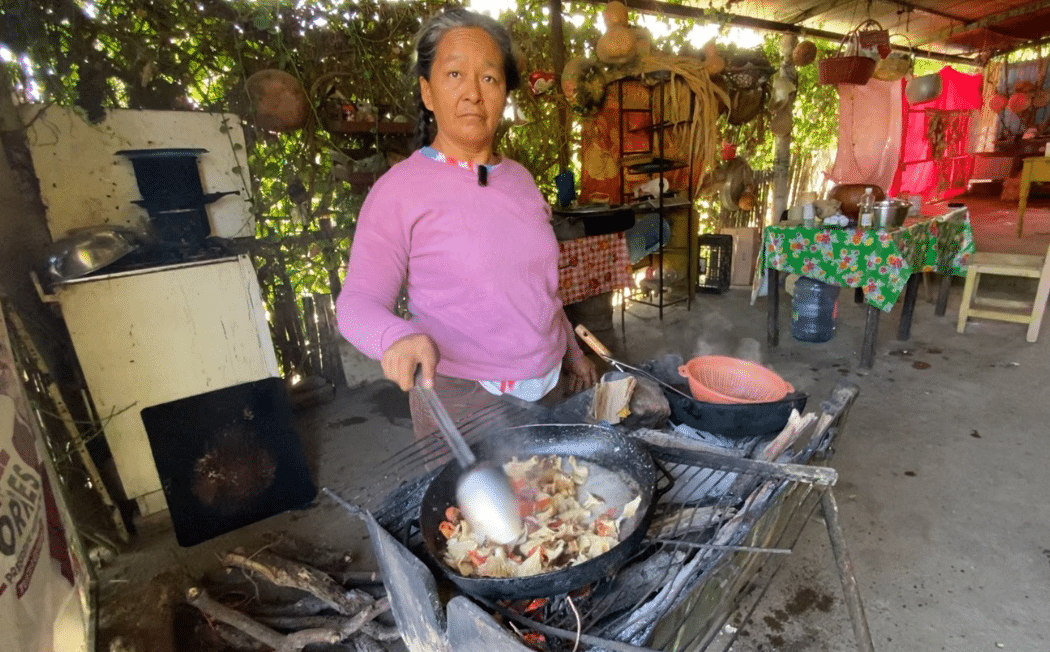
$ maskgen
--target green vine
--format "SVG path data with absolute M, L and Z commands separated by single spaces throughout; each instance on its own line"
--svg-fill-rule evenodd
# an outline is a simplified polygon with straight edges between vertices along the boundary
M 328 293 L 338 283 L 365 188 L 347 183 L 334 174 L 336 160 L 361 161 L 405 147 L 406 143 L 374 133 L 330 133 L 326 128 L 328 102 L 371 106 L 380 119 L 414 118 L 413 81 L 408 77 L 413 37 L 425 18 L 444 6 L 439 0 L 387 1 L 196 0 L 191 3 L 168 0 L 10 0 L 0 7 L 0 44 L 10 55 L 3 60 L 22 100 L 78 107 L 89 120 L 99 121 L 110 108 L 227 112 L 245 117 L 245 151 L 236 151 L 237 171 L 251 190 L 257 237 L 266 244 L 268 263 L 260 266 L 260 278 L 269 302 L 290 301 L 311 293 Z M 567 145 L 574 154 L 579 150 L 579 128 L 571 113 L 568 128 L 558 126 L 565 101 L 558 88 L 535 97 L 525 85 L 512 97 L 518 113 L 500 128 L 498 149 L 529 168 L 546 197 L 555 197 L 554 178 L 560 171 L 558 152 Z M 246 80 L 264 68 L 281 70 L 295 76 L 310 100 L 310 118 L 305 129 L 275 134 L 254 127 Z M 831 148 L 836 138 L 834 89 L 815 83 L 816 65 L 800 69 L 793 152 L 800 157 Z M 547 0 L 520 0 L 518 7 L 497 17 L 508 26 L 523 57 L 524 77 L 535 71 L 554 72 Z M 566 56 L 590 55 L 604 30 L 600 5 L 587 2 L 563 3 Z M 773 139 L 758 121 L 723 130 L 724 136 L 737 143 L 755 170 L 772 166 Z M 663 16 L 661 36 L 652 46 L 664 52 L 695 55 L 702 44 L 693 42 L 697 21 Z M 778 66 L 777 35 L 769 35 L 763 47 L 772 66 Z M 714 202 L 697 203 L 709 224 L 717 210 Z M 717 25 L 724 16 L 712 9 L 706 22 Z M 228 129 L 231 144 L 238 141 Z

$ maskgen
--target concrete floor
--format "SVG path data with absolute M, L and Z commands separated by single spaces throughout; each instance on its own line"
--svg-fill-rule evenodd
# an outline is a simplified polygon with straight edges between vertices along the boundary
M 750 305 L 750 291 L 735 289 L 721 295 L 700 295 L 690 311 L 678 306 L 666 311 L 662 322 L 651 307 L 633 305 L 626 317 L 625 339 L 616 343 L 622 360 L 637 363 L 672 351 L 689 358 L 697 349 L 734 354 L 742 342 L 758 349 L 765 363 L 810 396 L 812 410 L 842 377 L 859 385 L 860 393 L 841 434 L 832 464 L 840 474 L 835 494 L 876 650 L 884 652 L 1011 650 L 1026 652 L 1050 650 L 1050 501 L 1050 476 L 1045 469 L 1050 453 L 1050 403 L 1045 384 L 1050 377 L 1050 324 L 1035 345 L 1024 342 L 1024 326 L 999 322 L 972 322 L 964 335 L 954 330 L 962 279 L 956 279 L 946 317 L 934 317 L 935 280 L 920 289 L 910 342 L 895 341 L 898 309 L 882 317 L 873 369 L 857 369 L 866 311 L 843 292 L 836 337 L 825 344 L 802 344 L 789 337 L 789 311 L 781 308 L 781 346 L 771 351 L 765 347 L 765 297 Z M 361 568 L 371 567 L 371 549 L 362 527 L 328 500 L 321 499 L 310 509 L 282 514 L 191 548 L 178 548 L 164 516 L 143 520 L 133 545 L 99 574 L 103 604 L 115 604 L 167 568 L 194 578 L 215 567 L 217 554 L 238 545 L 251 551 L 284 534 L 355 555 Z M 741 630 L 733 652 L 786 651 L 840 652 L 857 649 L 823 522 L 815 516 L 750 621 L 733 623 Z M 299 429 L 319 483 L 349 498 L 373 482 L 376 465 L 412 442 L 406 401 L 390 383 L 378 381 L 339 391 L 335 401 L 300 415 Z M 1026 232 L 1050 238 L 1050 209 L 1026 216 Z

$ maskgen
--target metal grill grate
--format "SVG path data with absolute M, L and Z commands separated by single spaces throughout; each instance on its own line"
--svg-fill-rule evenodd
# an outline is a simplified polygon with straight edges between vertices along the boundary
M 521 632 L 542 634 L 548 650 L 596 649 L 621 650 L 708 650 L 714 642 L 726 650 L 735 637 L 719 637 L 724 625 L 737 607 L 750 614 L 823 496 L 837 480 L 833 469 L 808 464 L 829 458 L 837 434 L 856 395 L 857 387 L 843 383 L 822 406 L 822 418 L 776 463 L 744 457 L 758 447 L 744 441 L 739 448 L 723 448 L 663 432 L 638 430 L 628 434 L 646 441 L 661 471 L 658 502 L 647 535 L 640 549 L 615 576 L 547 601 L 526 600 L 495 604 L 479 598 L 474 600 Z M 416 520 L 424 490 L 448 456 L 444 445 L 437 437 L 423 445 L 410 447 L 391 457 L 380 471 L 381 481 L 362 489 L 354 502 L 371 512 L 379 524 L 419 558 L 426 559 Z M 495 422 L 511 425 L 566 422 L 566 417 L 583 415 L 587 400 L 583 395 L 553 411 L 510 403 L 499 405 L 462 425 L 467 442 L 478 439 Z

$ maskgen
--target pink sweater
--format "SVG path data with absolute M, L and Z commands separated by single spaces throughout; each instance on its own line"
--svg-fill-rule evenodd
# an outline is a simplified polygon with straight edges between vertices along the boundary
M 335 304 L 339 328 L 348 341 L 365 354 L 376 359 L 400 337 L 423 332 L 434 340 L 440 353 L 438 374 L 473 380 L 517 380 L 539 377 L 551 370 L 575 341 L 568 338 L 570 328 L 556 294 L 558 279 L 558 248 L 549 220 L 549 209 L 526 168 L 506 158 L 489 175 L 487 187 L 479 186 L 475 172 L 429 159 L 418 151 L 383 175 L 370 191 L 361 210 L 352 244 L 345 284 Z M 411 320 L 403 320 L 391 312 L 403 283 L 407 283 Z

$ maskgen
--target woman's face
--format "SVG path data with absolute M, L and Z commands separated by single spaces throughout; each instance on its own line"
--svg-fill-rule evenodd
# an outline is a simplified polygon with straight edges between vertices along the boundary
M 438 45 L 429 80 L 420 77 L 421 96 L 425 106 L 434 113 L 438 128 L 433 146 L 444 153 L 457 158 L 491 148 L 496 129 L 503 112 L 507 93 L 503 69 L 503 57 L 494 40 L 481 28 L 455 28 L 444 35 Z

